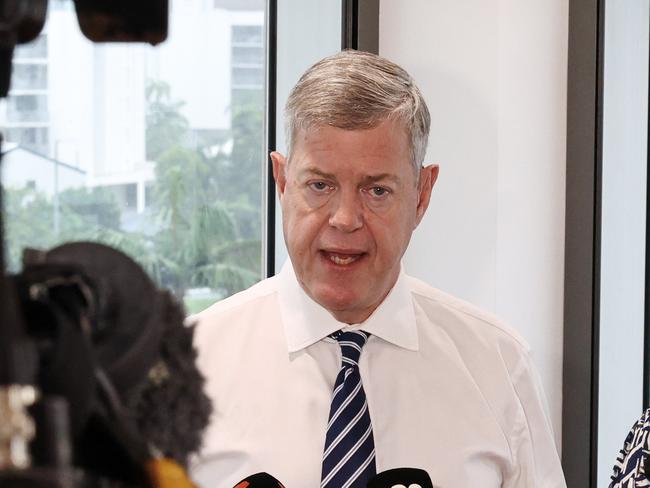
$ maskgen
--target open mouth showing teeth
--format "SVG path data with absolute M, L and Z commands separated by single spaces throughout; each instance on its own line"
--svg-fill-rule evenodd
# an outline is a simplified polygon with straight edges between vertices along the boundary
M 362 257 L 362 254 L 346 254 L 330 253 L 326 253 L 326 255 L 330 261 L 338 265 L 343 266 L 349 265 L 358 260 Z

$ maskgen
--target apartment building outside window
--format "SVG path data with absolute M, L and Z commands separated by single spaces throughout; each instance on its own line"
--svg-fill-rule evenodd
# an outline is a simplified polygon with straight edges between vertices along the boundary
M 44 32 L 33 42 L 15 49 L 11 90 L 7 99 L 0 103 L 0 124 L 4 137 L 4 176 L 9 268 L 15 270 L 20 267 L 20 251 L 25 247 L 49 248 L 70 240 L 94 240 L 119 248 L 138 261 L 160 286 L 169 289 L 185 302 L 190 314 L 263 278 L 262 245 L 264 142 L 265 32 L 264 28 L 266 1 L 258 0 L 242 2 L 191 0 L 170 3 L 170 29 L 167 41 L 156 47 L 140 44 L 92 44 L 80 34 L 72 0 L 57 0 L 51 4 Z M 29 157 L 30 165 L 20 163 Z

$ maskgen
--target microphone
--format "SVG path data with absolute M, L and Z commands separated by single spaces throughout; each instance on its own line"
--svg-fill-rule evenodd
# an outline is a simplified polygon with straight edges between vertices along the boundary
M 235 485 L 233 488 L 285 488 L 283 484 L 275 478 L 269 474 L 265 472 L 261 472 L 249 476 L 244 479 Z
M 368 482 L 367 488 L 395 488 L 399 487 L 414 488 L 434 488 L 430 477 L 425 470 L 416 468 L 395 468 L 379 473 Z

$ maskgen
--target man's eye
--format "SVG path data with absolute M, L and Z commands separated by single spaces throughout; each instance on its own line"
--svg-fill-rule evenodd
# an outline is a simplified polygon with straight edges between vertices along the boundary
M 313 182 L 309 184 L 310 187 L 315 190 L 321 192 L 327 190 L 330 186 L 323 182 Z
M 380 197 L 385 196 L 387 193 L 388 195 L 388 190 L 382 187 L 374 187 L 370 190 L 373 196 Z

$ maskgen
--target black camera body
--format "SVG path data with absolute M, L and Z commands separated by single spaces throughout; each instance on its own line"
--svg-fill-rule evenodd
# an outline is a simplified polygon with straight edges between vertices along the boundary
M 170 293 L 158 289 L 138 264 L 122 253 L 105 245 L 83 242 L 65 244 L 49 251 L 26 251 L 22 273 L 5 277 L 4 249 L 0 246 L 0 487 L 107 488 L 168 486 L 166 480 L 175 479 L 174 487 L 193 486 L 184 472 L 190 453 L 198 450 L 212 407 L 202 388 L 204 381 L 195 364 L 196 354 L 192 344 L 193 329 L 184 325 L 184 309 Z M 167 39 L 168 0 L 73 0 L 82 33 L 95 42 L 146 42 L 154 45 Z M 0 97 L 6 97 L 10 87 L 11 65 L 14 46 L 35 39 L 44 26 L 48 0 L 0 0 Z M 0 244 L 4 242 L 0 215 Z

